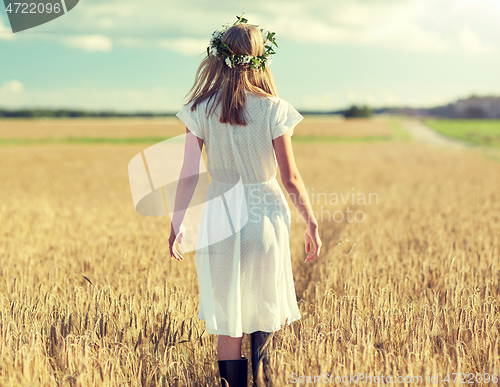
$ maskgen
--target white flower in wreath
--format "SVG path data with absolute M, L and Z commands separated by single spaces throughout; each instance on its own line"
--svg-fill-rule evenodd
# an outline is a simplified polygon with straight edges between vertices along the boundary
M 268 38 L 267 40 L 268 32 L 267 30 L 262 30 L 262 33 L 263 39 L 266 45 L 268 42 Z
M 216 47 L 212 47 L 212 50 L 211 48 L 210 52 L 212 56 L 217 56 L 217 49 Z
M 232 62 L 231 61 L 229 57 L 228 56 L 225 60 L 225 64 L 226 63 L 228 67 L 233 68 Z
M 246 64 L 250 63 L 250 62 L 252 58 L 252 56 L 246 55 L 241 58 L 241 63 Z

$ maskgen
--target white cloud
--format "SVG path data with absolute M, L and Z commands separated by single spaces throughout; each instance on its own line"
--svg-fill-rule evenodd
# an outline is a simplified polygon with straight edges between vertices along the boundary
M 360 32 L 356 39 L 359 43 L 367 45 L 379 46 L 389 49 L 393 49 L 411 51 L 444 52 L 449 51 L 452 46 L 451 42 L 439 34 L 428 31 L 424 29 L 417 24 L 403 19 L 395 20 L 375 26 L 372 29 Z
M 6 82 L 0 85 L 0 107 L 4 108 L 6 107 L 10 107 L 14 105 L 20 107 L 24 105 L 25 100 L 27 92 L 26 92 L 23 84 L 19 80 L 14 79 Z
M 383 91 L 382 93 L 381 91 L 381 100 L 383 105 L 390 105 L 394 106 L 400 104 L 400 100 L 398 97 L 398 96 L 391 92 L 387 91 Z
M 338 106 L 361 105 L 367 105 L 371 107 L 394 106 L 401 104 L 401 98 L 392 91 L 372 89 L 364 90 L 357 90 L 349 89 L 344 91 L 339 90 L 338 94 L 342 97 L 341 102 Z
M 371 11 L 370 7 L 358 4 L 355 2 L 350 2 L 347 7 L 342 6 L 342 12 L 331 12 L 331 20 L 332 20 L 343 25 L 357 26 L 360 27 L 364 26 L 372 17 Z
M 0 17 L 0 40 L 11 40 L 13 39 L 13 35 L 12 30 L 6 27 L 3 23 L 2 17 Z
M 19 86 L 11 81 L 0 86 L 0 107 L 10 109 L 41 107 L 51 108 L 97 110 L 113 110 L 121 112 L 132 111 L 143 111 L 176 112 L 182 107 L 182 101 L 186 91 L 183 87 L 176 88 L 156 87 L 142 90 L 128 88 L 118 89 L 101 88 L 103 89 L 69 88 L 54 87 L 41 89 L 28 89 L 23 92 L 15 93 L 11 91 Z
M 2 84 L 0 87 L 0 93 L 3 95 L 7 95 L 11 93 L 13 93 L 18 94 L 23 92 L 24 90 L 24 86 L 20 81 L 16 80 L 12 80 Z
M 474 55 L 477 54 L 481 55 L 484 54 L 491 54 L 497 51 L 495 46 L 491 44 L 483 42 L 470 28 L 466 27 L 460 33 L 458 38 L 460 43 L 464 49 L 466 53 Z
M 277 36 L 283 36 L 292 41 L 308 43 L 337 43 L 346 41 L 349 37 L 349 31 L 342 28 L 336 27 L 320 20 L 315 19 L 304 13 L 299 13 L 295 14 L 288 14 L 278 15 L 275 21 L 269 24 L 274 27 L 268 28 L 273 31 L 278 31 Z
M 208 39 L 180 38 L 149 39 L 134 38 L 124 38 L 116 40 L 116 43 L 127 47 L 150 48 L 160 48 L 174 51 L 183 55 L 199 55 L 205 53 L 209 43 Z
M 106 29 L 110 29 L 115 25 L 114 21 L 110 18 L 106 17 L 103 17 L 99 19 L 98 22 L 101 27 Z
M 186 55 L 195 55 L 204 53 L 209 43 L 207 39 L 180 38 L 176 39 L 166 39 L 160 40 L 156 43 L 160 47 L 172 50 L 180 53 Z
M 350 90 L 346 92 L 347 101 L 350 102 L 357 102 L 358 99 L 356 91 Z
M 379 101 L 375 98 L 373 94 L 365 91 L 360 91 L 348 90 L 345 94 L 343 99 L 345 103 L 350 104 L 366 105 L 373 106 Z
M 329 92 L 331 93 L 311 94 L 306 94 L 302 95 L 301 104 L 302 109 L 309 110 L 333 110 L 337 102 L 337 94 Z
M 337 0 L 329 3 L 302 2 L 273 13 L 274 19 L 269 19 L 269 24 L 276 27 L 280 36 L 292 41 L 352 46 L 367 46 L 402 51 L 449 53 L 466 52 L 470 54 L 481 54 L 494 52 L 500 45 L 500 39 L 496 31 L 500 21 L 500 7 L 496 0 L 414 0 L 384 1 Z M 480 30 L 485 31 L 482 35 L 494 40 L 489 43 L 482 42 L 477 36 Z M 267 11 L 277 11 L 277 3 L 273 3 Z M 462 31 L 465 20 L 470 25 L 469 30 Z
M 441 32 L 428 27 L 420 20 L 420 16 L 432 11 L 432 5 L 430 0 L 407 0 L 396 3 L 381 1 L 376 1 L 364 3 L 354 0 L 339 0 L 325 6 L 322 14 L 314 15 L 310 12 L 308 3 L 303 3 L 303 8 L 301 12 L 294 11 L 293 15 L 288 11 L 279 14 L 274 23 L 288 39 L 296 41 L 322 43 L 373 46 L 396 50 L 442 52 L 449 51 L 452 47 L 452 41 Z
M 69 46 L 82 49 L 91 52 L 95 51 L 102 52 L 107 52 L 111 50 L 113 46 L 112 41 L 107 37 L 103 35 L 78 35 L 76 36 L 70 36 L 64 38 L 64 43 Z
M 111 0 L 104 2 L 96 0 L 88 0 L 71 15 L 58 19 L 58 26 L 75 33 L 73 37 L 61 35 L 54 37 L 63 43 L 83 50 L 105 52 L 111 50 L 114 44 L 135 47 L 163 48 L 187 55 L 198 55 L 205 50 L 212 32 L 224 23 L 235 21 L 235 15 L 243 9 L 250 23 L 258 24 L 277 33 L 278 44 L 281 39 L 296 42 L 317 44 L 374 47 L 388 50 L 447 53 L 466 53 L 477 56 L 500 50 L 500 36 L 497 32 L 500 21 L 500 11 L 499 0 L 339 0 L 332 1 L 320 0 L 290 0 L 286 2 L 274 0 L 256 0 L 252 2 L 236 0 L 226 4 L 211 3 L 201 0 L 186 2 L 165 1 L 146 3 L 129 0 Z M 48 38 L 34 34 L 28 39 L 44 39 Z M 0 39 L 12 36 L 1 32 Z M 90 27 L 93 35 L 77 35 L 89 33 Z M 0 21 L 0 32 L 4 29 Z M 154 3 L 154 10 L 150 7 Z
M 290 8 L 277 12 L 274 20 L 270 19 L 268 24 L 275 27 L 279 34 L 289 40 L 293 41 L 339 45 L 357 45 L 379 47 L 391 50 L 445 52 L 452 48 L 452 41 L 441 31 L 432 30 L 421 20 L 421 16 L 432 12 L 432 4 L 430 0 L 405 0 L 397 2 L 378 1 L 362 2 L 355 0 L 339 0 L 325 4 L 315 10 L 314 3 L 302 2 Z M 277 11 L 276 4 L 269 9 Z
M 369 106 L 373 106 L 374 105 L 376 100 L 374 96 L 372 94 L 366 93 L 363 97 L 362 102 L 367 105 Z

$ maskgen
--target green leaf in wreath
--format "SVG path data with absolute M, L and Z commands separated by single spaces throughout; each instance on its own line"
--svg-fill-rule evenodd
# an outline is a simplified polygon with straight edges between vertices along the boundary
M 233 25 L 233 26 L 239 23 L 247 23 L 248 21 L 248 20 L 242 17 L 244 13 L 242 13 L 241 16 L 236 16 L 237 20 L 238 19 Z

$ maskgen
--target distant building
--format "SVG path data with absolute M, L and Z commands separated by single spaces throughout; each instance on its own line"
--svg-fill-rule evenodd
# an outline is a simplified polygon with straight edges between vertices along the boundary
M 500 97 L 479 97 L 473 96 L 466 99 L 459 100 L 454 104 L 455 112 L 455 116 L 458 118 L 487 118 L 491 119 L 496 118 L 500 118 Z

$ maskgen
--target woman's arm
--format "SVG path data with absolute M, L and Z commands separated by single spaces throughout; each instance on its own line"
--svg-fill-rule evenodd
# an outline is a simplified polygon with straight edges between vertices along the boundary
M 181 254 L 177 250 L 174 244 L 176 240 L 180 243 L 182 241 L 183 231 L 181 228 L 186 211 L 194 193 L 199 177 L 199 166 L 203 144 L 203 140 L 197 137 L 186 128 L 186 137 L 183 166 L 181 170 L 175 198 L 174 210 L 171 225 L 171 232 L 169 240 L 170 255 L 180 261 L 183 259 Z
M 290 131 L 272 141 L 278 164 L 280 170 L 281 180 L 293 203 L 306 223 L 305 238 L 305 250 L 308 255 L 305 261 L 306 263 L 318 257 L 322 243 L 319 237 L 318 228 L 318 223 L 314 214 L 302 179 L 297 168 L 294 157 L 290 135 Z M 314 245 L 312 251 L 310 244 Z

